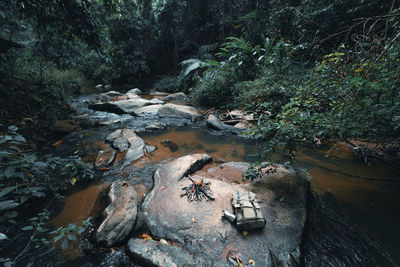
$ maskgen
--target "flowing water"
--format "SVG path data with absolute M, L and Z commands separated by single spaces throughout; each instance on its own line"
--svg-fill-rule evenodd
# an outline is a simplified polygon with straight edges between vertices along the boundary
M 307 171 L 311 176 L 311 192 L 307 225 L 304 237 L 305 266 L 400 266 L 400 172 L 382 164 L 378 164 L 368 167 L 348 152 L 333 152 L 334 157 L 326 158 L 324 150 L 307 150 L 298 156 L 295 166 L 298 170 Z M 241 139 L 218 135 L 210 131 L 203 125 L 177 126 L 160 133 L 138 132 L 146 143 L 158 147 L 156 151 L 139 160 L 123 171 L 116 174 L 105 173 L 103 177 L 141 177 L 134 186 L 142 200 L 152 187 L 151 174 L 159 166 L 180 156 L 195 153 L 206 153 L 214 157 L 214 161 L 242 161 L 253 162 L 263 160 L 253 155 L 260 149 L 259 144 L 248 142 Z M 64 210 L 51 222 L 55 225 L 64 225 L 69 222 L 86 218 L 94 208 L 94 202 L 102 186 L 90 186 L 86 191 L 76 192 L 65 200 Z M 105 136 L 113 130 L 108 127 L 85 131 L 65 142 L 61 150 L 65 153 L 69 147 L 70 152 L 81 149 L 89 162 L 93 161 L 95 155 L 102 145 Z M 75 203 L 81 203 L 85 208 L 78 208 Z M 123 125 L 135 125 L 130 121 L 126 121 Z

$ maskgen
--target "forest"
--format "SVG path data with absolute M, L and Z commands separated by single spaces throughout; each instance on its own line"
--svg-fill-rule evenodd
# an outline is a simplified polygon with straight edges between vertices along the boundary
M 193 113 L 188 122 L 180 122 L 176 117 L 146 122 L 137 110 L 131 111 L 116 111 L 107 104 L 84 97 L 95 92 L 104 94 L 112 89 L 118 101 L 130 101 L 128 89 L 138 87 L 146 95 L 185 93 L 184 103 L 202 110 L 202 116 L 215 115 L 220 126 L 207 125 L 234 132 L 223 121 L 240 122 L 231 111 L 240 110 L 245 116 L 252 115 L 245 128 L 234 138 L 256 143 L 258 160 L 252 160 L 242 175 L 244 181 L 258 181 L 265 173 L 273 175 L 282 166 L 312 168 L 303 164 L 305 151 L 324 151 L 320 157 L 328 161 L 343 146 L 351 150 L 361 171 L 351 174 L 353 180 L 364 182 L 382 182 L 382 186 L 396 196 L 399 190 L 400 156 L 400 2 L 396 0 L 367 1 L 363 0 L 294 0 L 290 1 L 272 0 L 201 0 L 7 0 L 0 3 L 0 246 L 4 252 L 0 253 L 0 262 L 6 266 L 25 266 L 39 264 L 76 266 L 88 261 L 90 266 L 99 266 L 96 256 L 107 249 L 90 241 L 102 219 L 92 214 L 67 225 L 52 226 L 48 223 L 60 209 L 60 199 L 99 181 L 115 184 L 115 177 L 129 173 L 127 180 L 139 175 L 132 163 L 116 167 L 119 156 L 124 157 L 114 140 L 112 144 L 115 162 L 108 165 L 96 165 L 99 156 L 78 143 L 89 135 L 105 137 L 107 130 L 119 129 L 100 120 L 89 127 L 87 116 L 107 116 L 100 112 L 117 113 L 106 119 L 117 121 L 145 140 L 144 156 L 152 155 L 148 147 L 154 146 L 159 152 L 168 146 L 171 153 L 180 152 L 171 138 L 155 145 L 148 141 L 146 134 L 152 126 L 177 129 L 183 125 L 203 125 Z M 278 257 L 279 252 L 269 249 L 269 260 L 257 266 L 319 266 L 336 265 L 359 266 L 364 265 L 399 266 L 400 258 L 393 252 L 400 247 L 378 240 L 376 256 L 357 254 L 372 249 L 360 241 L 336 250 L 337 258 L 326 261 L 315 254 L 330 254 L 328 248 L 315 249 L 307 237 L 299 246 L 299 256 L 290 256 L 289 263 Z M 166 265 L 131 255 L 115 256 L 114 262 L 106 262 L 114 249 L 109 248 L 101 263 L 113 266 Z M 143 233 L 144 239 L 180 243 L 178 237 L 163 237 L 149 225 L 128 232 Z M 160 162 L 142 170 L 150 177 L 144 183 L 148 194 L 157 186 L 152 171 L 162 166 Z M 88 242 L 78 258 L 71 259 L 60 251 L 69 251 L 78 239 Z M 316 225 L 314 211 L 324 204 L 308 199 L 307 225 Z M 226 257 L 239 266 L 252 266 L 250 260 L 244 260 L 236 255 Z M 123 113 L 132 115 L 141 131 L 129 126 Z M 147 198 L 139 197 L 138 212 L 146 209 Z M 77 106 L 87 103 L 93 111 L 77 112 Z M 172 113 L 161 108 L 157 112 L 161 119 Z M 396 219 L 387 222 L 391 230 L 400 220 L 396 214 Z M 338 164 L 336 172 L 345 171 L 341 164 L 351 164 L 343 160 Z M 290 202 L 289 197 L 281 196 L 277 204 Z M 165 104 L 161 102 L 148 103 L 143 95 L 142 105 Z M 193 262 L 207 265 L 207 260 L 200 257 Z M 182 246 L 192 253 L 198 249 L 187 245 Z M 340 261 L 345 249 L 351 256 Z M 377 198 L 373 193 L 367 197 L 369 203 Z M 362 235 L 352 228 L 351 234 Z M 392 205 L 399 204 L 397 196 Z M 331 217 L 319 210 L 321 216 Z M 103 130 L 89 130 L 100 126 Z M 392 234 L 400 236 L 399 229 Z M 368 184 L 365 188 L 379 186 Z M 242 162 L 246 158 L 234 158 Z M 317 199 L 313 191 L 311 199 Z M 314 253 L 307 252 L 312 247 Z

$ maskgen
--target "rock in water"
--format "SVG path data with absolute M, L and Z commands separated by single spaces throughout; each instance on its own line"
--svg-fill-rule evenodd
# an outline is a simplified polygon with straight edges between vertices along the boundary
M 241 129 L 225 124 L 216 117 L 215 115 L 211 114 L 210 114 L 207 120 L 207 126 L 212 129 L 214 130 L 223 131 L 229 134 L 233 134 L 237 135 L 241 133 L 242 132 Z
M 101 102 L 93 103 L 89 104 L 89 108 L 94 110 L 112 112 L 112 113 L 121 114 L 133 114 L 134 116 L 134 111 L 139 108 L 149 105 L 153 105 L 154 103 L 149 100 L 146 100 L 139 97 L 140 98 L 135 98 L 126 100 L 122 100 L 111 102 L 105 102 L 107 103 Z
M 127 151 L 125 155 L 124 162 L 125 165 L 133 161 L 138 159 L 144 155 L 144 150 L 146 145 L 143 139 L 137 136 L 135 132 L 129 129 L 121 129 L 115 131 L 107 136 L 106 141 L 107 142 L 111 143 L 114 148 L 121 152 Z
M 96 241 L 110 247 L 120 243 L 128 237 L 135 225 L 137 218 L 137 193 L 129 183 L 125 181 L 117 181 L 112 184 L 108 195 L 110 200 L 110 203 L 105 210 L 105 218 L 95 233 Z
M 199 121 L 202 117 L 202 116 L 201 112 L 197 110 L 197 109 L 190 106 L 179 105 L 173 104 L 164 104 L 158 111 L 158 115 L 161 117 L 170 117 L 183 118 L 188 119 L 192 121 Z
M 130 89 L 127 93 L 128 94 L 129 93 L 138 95 L 142 94 L 142 91 L 138 88 L 132 88 L 134 89 Z
M 111 165 L 115 159 L 116 155 L 116 151 L 112 148 L 108 146 L 107 148 L 99 152 L 96 159 L 95 163 L 95 167 L 96 169 L 100 169 L 104 167 L 107 167 Z
M 181 92 L 177 92 L 179 93 L 174 93 L 167 96 L 163 99 L 166 102 L 184 102 L 186 100 L 187 96 L 187 95 Z
M 181 178 L 201 168 L 210 158 L 206 155 L 197 155 L 183 156 L 159 168 L 154 175 L 154 188 L 144 201 L 143 208 L 147 226 L 151 233 L 159 238 L 170 240 L 180 243 L 184 249 L 196 256 L 210 261 L 217 266 L 223 266 L 227 264 L 226 258 L 227 248 L 240 254 L 245 263 L 250 259 L 264 266 L 271 266 L 275 263 L 284 266 L 292 266 L 294 262 L 301 263 L 300 247 L 306 216 L 306 203 L 308 188 L 308 181 L 299 177 L 291 170 L 278 166 L 276 172 L 272 174 L 265 174 L 263 178 L 255 183 L 239 184 L 211 179 L 205 175 L 193 178 L 199 179 L 203 178 L 205 182 L 211 182 L 211 190 L 215 196 L 215 201 L 188 202 L 186 198 L 180 198 L 181 188 L 187 185 L 190 180 Z M 232 192 L 237 191 L 251 191 L 257 194 L 257 198 L 262 201 L 260 205 L 267 223 L 263 229 L 249 231 L 245 237 L 236 227 L 226 220 L 221 219 L 221 210 L 232 207 L 231 202 Z M 244 164 L 235 163 L 223 166 L 243 171 Z M 166 185 L 161 191 L 159 188 Z

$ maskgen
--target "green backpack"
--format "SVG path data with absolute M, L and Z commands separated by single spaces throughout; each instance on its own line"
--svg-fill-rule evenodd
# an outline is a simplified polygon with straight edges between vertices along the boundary
M 248 230 L 260 228 L 264 227 L 266 222 L 262 214 L 261 208 L 259 204 L 255 194 L 251 192 L 241 192 L 237 191 L 232 194 L 232 203 L 234 211 L 236 215 L 236 224 L 239 229 L 244 230 Z

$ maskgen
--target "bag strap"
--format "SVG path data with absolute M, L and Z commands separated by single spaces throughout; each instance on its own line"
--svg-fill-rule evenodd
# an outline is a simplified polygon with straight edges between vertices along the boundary
M 255 199 L 251 198 L 251 195 L 249 191 L 248 193 L 248 197 L 249 201 L 252 205 L 257 219 L 259 216 L 257 212 L 257 209 L 254 204 L 254 200 Z

